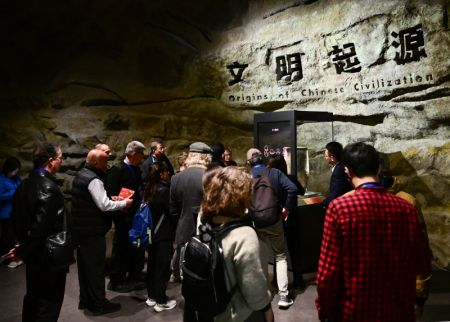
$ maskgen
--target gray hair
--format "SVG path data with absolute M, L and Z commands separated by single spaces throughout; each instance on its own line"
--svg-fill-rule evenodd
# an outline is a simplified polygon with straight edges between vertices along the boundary
M 145 151 L 146 148 L 145 148 L 144 144 L 138 141 L 132 141 L 128 143 L 126 148 L 125 151 L 125 155 L 128 155 L 132 153 L 141 152 Z
M 207 168 L 211 161 L 211 155 L 197 152 L 189 152 L 187 158 L 185 162 L 187 168 L 192 167 L 198 167 Z

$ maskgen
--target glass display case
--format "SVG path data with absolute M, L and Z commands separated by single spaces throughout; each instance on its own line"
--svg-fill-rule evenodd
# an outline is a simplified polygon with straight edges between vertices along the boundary
M 309 145 L 324 147 L 326 143 L 333 141 L 334 136 L 333 129 L 333 114 L 326 112 L 316 112 L 296 111 L 292 110 L 279 112 L 261 113 L 254 115 L 254 146 L 261 150 L 266 160 L 272 155 L 277 154 L 283 155 L 288 166 L 288 174 L 294 174 L 304 186 L 307 190 L 308 179 L 310 166 L 309 161 Z M 321 122 L 320 133 L 317 133 L 317 122 Z
M 333 126 L 333 114 L 326 112 L 286 111 L 254 114 L 254 144 L 263 154 L 266 162 L 271 155 L 280 154 L 285 158 L 288 168 L 288 174 L 294 174 L 308 193 L 304 196 L 299 196 L 298 206 L 295 214 L 289 214 L 297 232 L 295 254 L 290 254 L 300 260 L 293 261 L 291 265 L 296 265 L 298 271 L 305 273 L 315 271 L 318 263 L 325 212 L 320 194 L 308 191 L 308 180 L 310 173 L 310 146 L 313 151 L 323 150 L 326 144 L 334 139 Z

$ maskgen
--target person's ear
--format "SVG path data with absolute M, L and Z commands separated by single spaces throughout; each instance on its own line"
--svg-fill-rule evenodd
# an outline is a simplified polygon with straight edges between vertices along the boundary
M 377 177 L 379 177 L 382 170 L 382 169 L 381 165 L 379 165 L 377 173 Z
M 346 165 L 345 167 L 344 165 L 344 170 L 346 175 L 347 175 L 348 178 L 351 178 L 352 177 L 351 172 Z

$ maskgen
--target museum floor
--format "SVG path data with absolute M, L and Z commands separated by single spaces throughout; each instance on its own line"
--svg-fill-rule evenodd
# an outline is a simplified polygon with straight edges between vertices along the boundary
M 168 295 L 175 298 L 179 304 L 174 310 L 156 313 L 142 302 L 137 301 L 124 294 L 107 291 L 107 297 L 122 304 L 122 311 L 102 316 L 91 316 L 78 309 L 78 286 L 76 265 L 73 265 L 68 276 L 65 297 L 59 321 L 73 322 L 94 321 L 137 321 L 142 322 L 149 321 L 163 321 L 168 322 L 181 321 L 182 313 L 182 300 L 179 284 L 169 283 Z M 24 265 L 14 269 L 1 265 L 0 270 L 0 322 L 21 322 L 21 311 L 22 299 L 25 289 L 25 269 Z M 425 322 L 450 321 L 450 272 L 435 270 L 430 297 L 425 307 L 423 316 L 419 321 Z M 311 281 L 305 292 L 296 296 L 294 305 L 288 310 L 279 310 L 276 306 L 277 296 L 274 300 L 275 316 L 276 321 L 283 321 L 318 322 L 317 315 L 314 304 L 314 299 L 316 295 L 316 289 L 313 283 L 314 275 L 305 275 Z

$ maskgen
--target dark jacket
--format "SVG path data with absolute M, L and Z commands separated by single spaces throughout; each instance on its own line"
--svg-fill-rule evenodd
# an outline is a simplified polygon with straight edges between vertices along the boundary
M 295 185 L 284 173 L 279 170 L 275 168 L 270 168 L 269 179 L 272 185 L 277 194 L 279 200 L 283 208 L 291 209 L 295 209 L 297 205 L 297 195 L 298 191 Z M 264 171 L 266 167 L 262 164 L 252 167 L 252 176 L 255 178 L 260 177 Z
M 220 167 L 226 167 L 226 166 L 222 159 L 217 158 L 213 158 L 209 164 L 208 163 L 207 171 L 209 171 L 215 168 Z
M 47 262 L 47 253 L 45 247 L 45 241 L 47 237 L 61 231 L 65 209 L 63 195 L 58 185 L 54 176 L 45 171 L 33 171 L 28 178 L 23 181 L 16 191 L 13 201 L 13 208 L 12 219 L 14 232 L 21 245 L 18 251 L 18 256 L 24 259 L 27 263 L 39 266 L 43 265 Z
M 195 234 L 196 230 L 197 213 L 193 209 L 198 210 L 203 198 L 203 189 L 202 180 L 205 169 L 198 167 L 191 167 L 172 177 L 170 191 L 170 214 L 178 220 L 176 232 L 176 237 L 175 241 L 177 245 L 181 245 L 187 242 Z
M 347 178 L 344 167 L 341 163 L 337 163 L 334 168 L 331 176 L 329 190 L 329 194 L 323 202 L 325 210 L 331 201 L 340 196 L 353 189 L 351 184 Z
M 164 213 L 164 218 L 161 222 L 160 226 L 153 238 L 153 243 L 156 243 L 160 241 L 171 240 L 173 241 L 175 237 L 176 219 L 170 215 L 170 205 L 169 207 L 170 189 L 168 183 L 161 182 L 159 185 L 157 194 L 154 201 L 150 203 L 150 207 L 152 214 L 152 218 L 155 229 Z
M 132 198 L 133 200 L 131 207 L 120 211 L 114 212 L 112 214 L 116 229 L 127 231 L 131 228 L 131 225 L 134 215 L 139 208 L 141 203 L 141 190 L 142 186 L 141 171 L 139 167 L 128 165 L 123 161 L 115 165 L 107 172 L 106 189 L 109 196 L 117 196 L 119 193 L 122 187 L 130 189 L 135 192 Z
M 149 167 L 156 161 L 158 161 L 163 162 L 167 164 L 170 177 L 174 176 L 174 169 L 168 158 L 164 153 L 161 158 L 158 160 L 152 155 L 149 156 L 144 162 L 141 166 L 142 176 L 142 180 L 144 180 L 147 175 Z
M 92 167 L 86 166 L 77 173 L 73 182 L 71 191 L 72 199 L 72 223 L 74 232 L 80 236 L 92 236 L 105 235 L 107 231 L 111 228 L 111 217 L 100 210 L 95 203 L 88 189 L 89 184 L 92 180 L 97 179 L 104 181 L 104 173 L 101 171 Z

